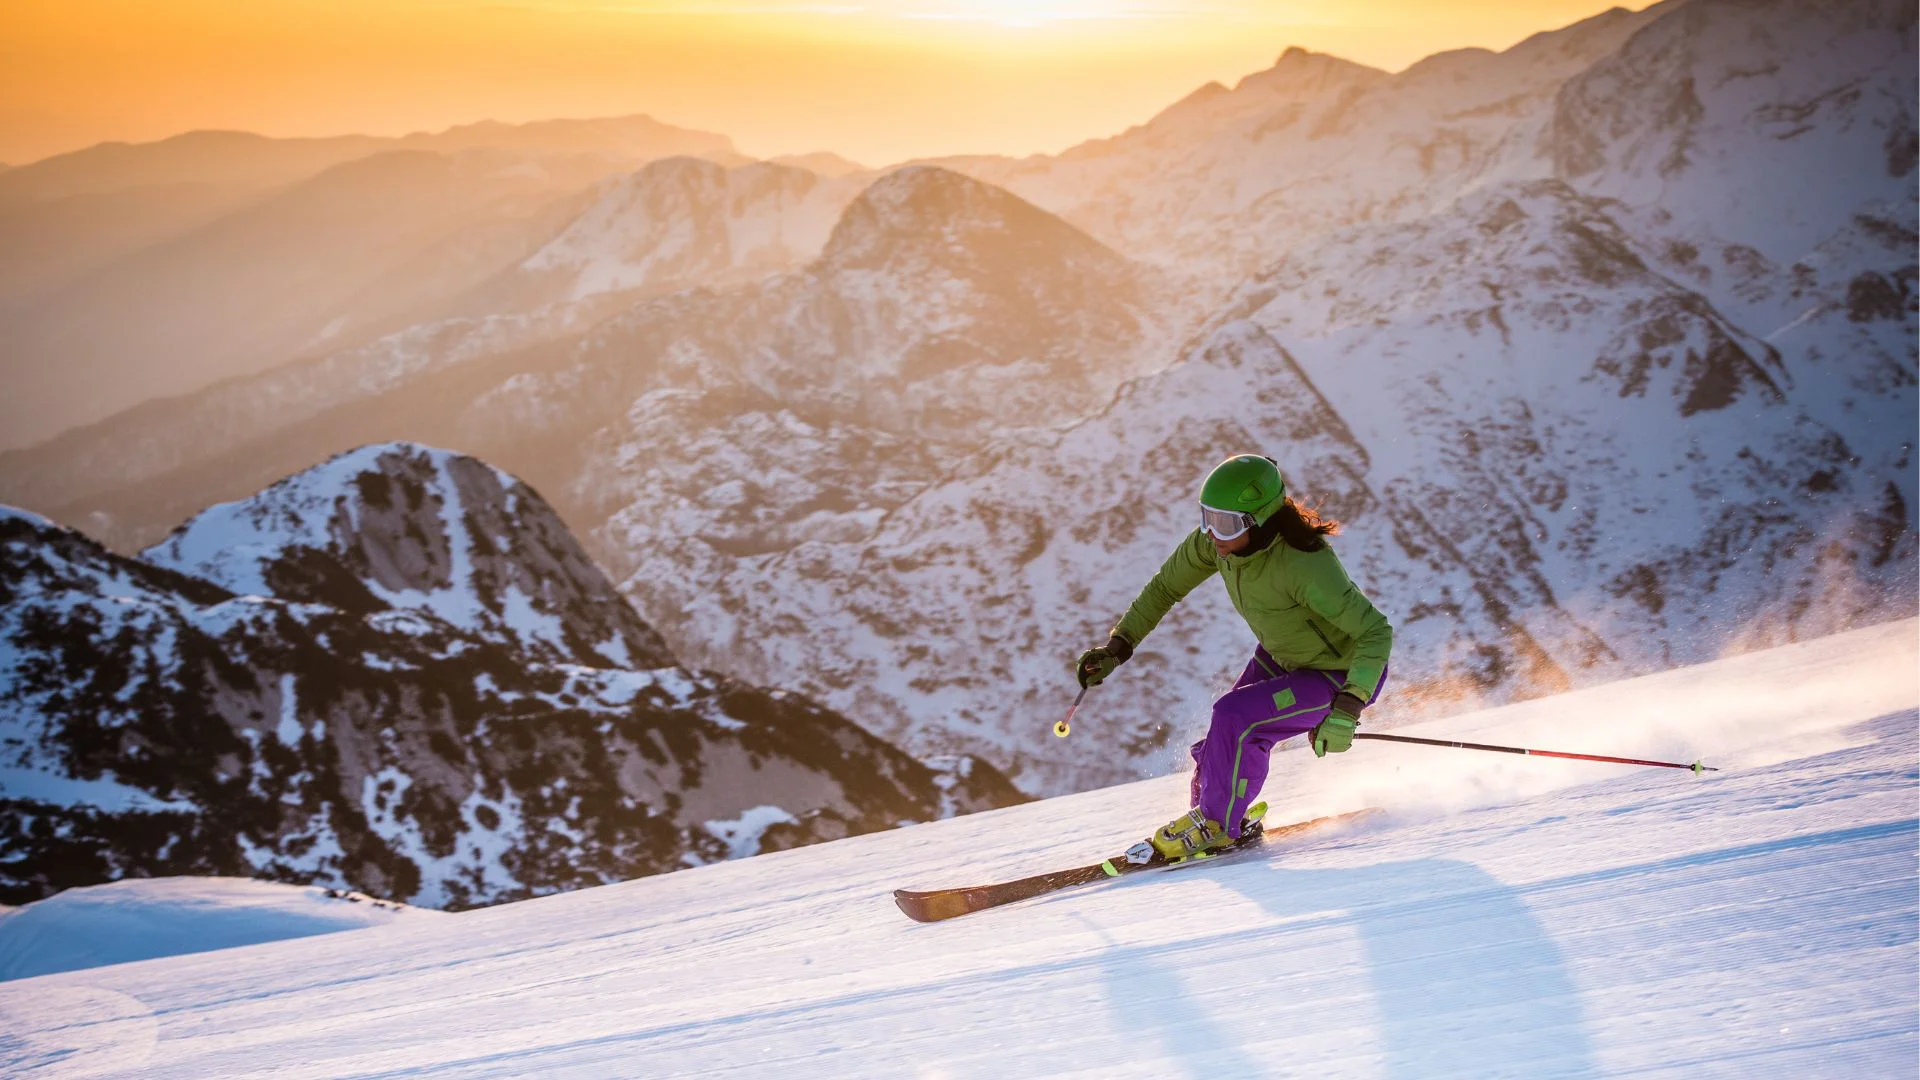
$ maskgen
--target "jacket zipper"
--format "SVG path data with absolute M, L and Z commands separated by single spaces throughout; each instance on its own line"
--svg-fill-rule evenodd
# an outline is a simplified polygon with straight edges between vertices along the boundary
M 1331 653 L 1338 655 L 1338 651 L 1324 633 L 1322 633 L 1314 622 L 1309 618 L 1305 620 L 1308 627 L 1322 642 L 1326 649 Z

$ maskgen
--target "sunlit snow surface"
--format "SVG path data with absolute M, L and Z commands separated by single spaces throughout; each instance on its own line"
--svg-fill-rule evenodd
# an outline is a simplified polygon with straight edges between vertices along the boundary
M 383 925 L 403 916 L 414 920 L 446 918 L 445 913 L 322 888 L 227 877 L 174 877 L 128 880 L 65 891 L 15 909 L 0 909 L 0 981 L 43 974 Z
M 0 986 L 0 1073 L 11 1075 L 648 1076 L 1001 1078 L 1035 1076 L 1134 1077 L 1912 1077 L 1920 1067 L 1916 783 L 1920 624 L 1909 621 L 1405 730 L 1724 765 L 1711 776 L 1370 743 L 1323 761 L 1295 751 L 1277 754 L 1267 792 L 1282 820 L 1376 804 L 1392 813 L 1360 830 L 1308 839 L 1233 862 L 1150 875 L 928 926 L 907 922 L 888 899 L 892 887 L 964 884 L 1093 860 L 1183 808 L 1185 778 L 1173 777 L 417 923 L 33 979 Z M 1098 700 L 1092 697 L 1074 738 L 1100 739 Z

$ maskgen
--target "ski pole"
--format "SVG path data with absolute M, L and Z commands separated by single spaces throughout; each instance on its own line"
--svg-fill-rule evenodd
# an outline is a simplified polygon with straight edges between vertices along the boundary
M 1065 717 L 1054 725 L 1053 732 L 1058 738 L 1065 738 L 1069 736 L 1071 719 L 1085 697 L 1088 687 L 1083 686 L 1070 707 Z
M 1714 767 L 1706 767 L 1700 760 L 1690 764 L 1524 748 L 1372 733 L 1355 733 L 1354 738 L 1525 755 L 1632 765 L 1684 769 L 1690 770 L 1697 775 L 1706 771 L 1720 771 Z

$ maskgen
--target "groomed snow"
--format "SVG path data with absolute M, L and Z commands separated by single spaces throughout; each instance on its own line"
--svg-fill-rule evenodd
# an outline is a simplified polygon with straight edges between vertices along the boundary
M 131 879 L 87 888 L 70 889 L 40 901 L 0 911 L 0 981 L 166 956 L 207 951 L 387 924 L 402 916 L 443 919 L 444 913 L 348 894 L 330 894 L 325 889 L 235 878 L 180 878 Z
M 1322 761 L 1300 751 L 1277 754 L 1267 792 L 1281 821 L 1376 804 L 1390 813 L 1361 828 L 1303 839 L 1232 862 L 1134 878 L 930 926 L 907 922 L 889 900 L 892 887 L 967 884 L 1088 861 L 1117 849 L 1185 806 L 1184 777 L 1169 777 L 554 897 L 335 936 L 32 979 L 0 986 L 0 1071 L 10 1075 L 538 1076 L 1003 1078 L 1008 1077 L 1912 1077 L 1920 1067 L 1916 783 L 1920 624 L 1909 620 L 1402 731 L 1711 763 L 1725 771 L 1706 775 L 1369 743 Z M 1100 739 L 1098 701 L 1090 699 L 1074 738 Z

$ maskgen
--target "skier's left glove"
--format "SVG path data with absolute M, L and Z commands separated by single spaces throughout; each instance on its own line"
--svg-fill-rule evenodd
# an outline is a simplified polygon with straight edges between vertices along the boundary
M 1083 688 L 1099 685 L 1131 656 L 1132 645 L 1115 633 L 1106 645 L 1087 650 L 1076 661 L 1075 669 L 1078 682 Z
M 1360 716 L 1365 708 L 1365 702 L 1355 695 L 1343 691 L 1336 696 L 1328 716 L 1310 732 L 1310 746 L 1317 757 L 1323 757 L 1330 752 L 1339 753 L 1350 749 Z

